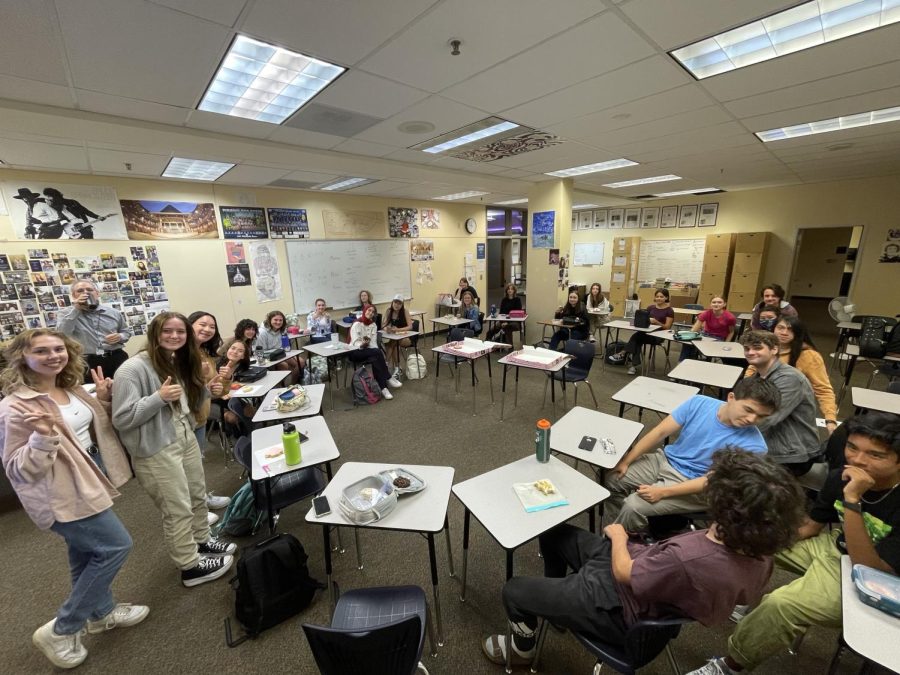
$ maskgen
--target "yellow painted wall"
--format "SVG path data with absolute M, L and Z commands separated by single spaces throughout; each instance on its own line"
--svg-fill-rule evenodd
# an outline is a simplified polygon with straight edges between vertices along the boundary
M 893 315 L 900 311 L 900 265 L 877 263 L 888 229 L 900 229 L 900 175 L 879 178 L 752 190 L 648 202 L 647 206 L 719 202 L 717 227 L 655 230 L 596 230 L 572 232 L 572 243 L 597 240 L 606 242 L 604 265 L 597 267 L 573 267 L 570 272 L 572 283 L 590 283 L 598 280 L 606 290 L 610 282 L 611 244 L 614 234 L 640 236 L 644 239 L 700 238 L 710 233 L 770 231 L 773 235 L 765 269 L 766 281 L 780 283 L 788 288 L 796 236 L 798 228 L 864 226 L 857 267 L 850 295 L 859 313 Z
M 476 255 L 476 243 L 485 241 L 485 210 L 477 205 L 344 195 L 274 189 L 259 189 L 177 181 L 153 180 L 0 170 L 0 181 L 11 182 L 105 185 L 115 188 L 120 199 L 136 199 L 211 202 L 217 206 L 244 205 L 239 196 L 252 196 L 260 207 L 307 208 L 311 239 L 325 239 L 322 209 L 379 211 L 387 217 L 387 207 L 438 208 L 441 212 L 441 227 L 437 230 L 420 230 L 421 238 L 435 240 L 435 259 L 430 263 L 435 278 L 420 285 L 415 282 L 419 262 L 410 262 L 413 300 L 406 307 L 427 311 L 426 319 L 434 317 L 436 294 L 455 289 L 464 270 L 464 257 L 467 252 Z M 224 240 L 206 239 L 188 241 L 54 240 L 14 241 L 10 216 L 0 216 L 0 253 L 27 254 L 27 249 L 39 247 L 76 256 L 106 253 L 128 256 L 130 245 L 157 245 L 161 269 L 172 308 L 185 314 L 200 309 L 216 314 L 222 334 L 230 334 L 239 318 L 251 318 L 260 322 L 273 308 L 290 314 L 294 308 L 284 240 L 271 240 L 277 253 L 284 300 L 259 304 L 253 286 L 230 288 L 226 280 Z M 476 220 L 479 229 L 472 236 L 466 233 L 462 224 L 470 217 Z M 132 354 L 143 344 L 139 337 L 128 344 Z M 483 274 L 476 271 L 475 288 L 484 288 Z M 383 311 L 389 298 L 376 298 L 376 302 Z M 360 288 L 366 288 L 366 279 L 360 279 Z M 387 238 L 387 225 L 382 238 Z

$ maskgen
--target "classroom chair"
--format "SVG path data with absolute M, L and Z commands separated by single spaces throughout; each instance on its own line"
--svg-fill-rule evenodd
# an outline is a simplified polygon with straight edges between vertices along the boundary
M 599 409 L 599 405 L 588 377 L 593 364 L 596 350 L 595 344 L 588 341 L 568 340 L 564 344 L 563 352 L 575 356 L 568 366 L 557 372 L 548 373 L 548 378 L 545 382 L 543 404 L 545 406 L 547 390 L 551 378 L 558 382 L 572 383 L 575 388 L 574 403 L 577 407 L 578 383 L 582 382 L 586 384 L 590 392 L 596 408 Z

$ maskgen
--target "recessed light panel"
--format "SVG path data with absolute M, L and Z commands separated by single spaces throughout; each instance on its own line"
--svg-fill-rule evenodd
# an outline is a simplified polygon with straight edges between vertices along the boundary
M 653 197 L 660 198 L 687 195 L 693 195 L 714 192 L 721 192 L 720 188 L 712 187 L 705 188 L 691 189 L 686 190 L 653 194 Z
M 377 182 L 376 179 L 357 177 L 344 177 L 318 185 L 315 189 L 330 191 L 344 191 L 364 185 Z
M 439 200 L 456 200 L 486 195 L 489 192 L 477 191 L 465 191 L 467 192 L 456 193 L 433 198 Z
M 179 178 L 203 181 L 214 181 L 236 165 L 235 164 L 194 159 L 174 157 L 170 161 L 161 177 Z
M 501 135 L 509 136 L 515 129 L 517 133 L 529 129 L 497 117 L 490 117 L 410 147 L 427 153 L 436 154 L 476 142 L 484 139 Z
M 896 121 L 900 120 L 900 107 L 890 108 L 823 120 L 754 133 L 762 142 L 768 142 L 854 128 Z
M 702 79 L 871 30 L 900 21 L 900 4 L 894 0 L 813 0 L 670 52 L 696 79 Z
M 622 188 L 655 183 L 678 180 L 682 180 L 680 176 L 670 174 L 626 181 L 617 182 L 603 185 L 603 187 L 612 188 Z
M 346 70 L 345 68 L 243 36 L 238 34 L 198 107 L 201 110 L 277 124 L 283 122 Z
M 613 160 L 570 168 L 546 173 L 545 175 L 561 177 L 569 177 L 617 169 L 637 165 L 637 163 L 624 158 L 621 158 Z
M 582 204 L 576 204 L 572 206 L 572 210 L 579 210 L 596 208 L 600 205 L 589 203 Z
M 517 199 L 495 202 L 492 203 L 495 205 L 500 205 L 504 206 L 509 205 L 516 205 L 521 204 L 528 203 L 528 198 L 521 198 Z

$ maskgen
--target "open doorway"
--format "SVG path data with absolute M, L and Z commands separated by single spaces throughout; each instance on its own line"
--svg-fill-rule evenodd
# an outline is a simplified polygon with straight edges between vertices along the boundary
M 514 208 L 488 207 L 486 211 L 487 227 L 486 296 L 487 303 L 481 306 L 488 309 L 491 305 L 499 305 L 504 295 L 506 285 L 512 283 L 517 286 L 518 294 L 522 296 L 525 303 L 527 239 L 525 235 L 525 224 L 527 220 L 527 210 Z

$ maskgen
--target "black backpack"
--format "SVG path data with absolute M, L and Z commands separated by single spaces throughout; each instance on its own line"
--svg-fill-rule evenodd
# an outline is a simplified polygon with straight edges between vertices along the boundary
M 885 350 L 887 356 L 900 356 L 900 323 L 896 323 L 892 328 L 887 339 L 887 342 Z
M 633 323 L 634 327 L 639 328 L 650 328 L 650 320 L 651 316 L 649 310 L 645 309 L 639 309 L 635 311 Z
M 237 565 L 237 574 L 230 582 L 235 591 L 235 616 L 245 630 L 245 635 L 236 640 L 232 640 L 230 620 L 225 618 L 226 643 L 230 647 L 235 647 L 249 638 L 256 638 L 260 632 L 296 615 L 310 604 L 316 590 L 326 587 L 310 576 L 307 564 L 308 557 L 301 543 L 291 534 L 283 533 L 242 549 Z
M 884 357 L 887 352 L 887 342 L 885 339 L 885 332 L 889 324 L 885 317 L 867 316 L 862 319 L 858 343 L 859 347 L 859 355 L 862 357 L 879 359 Z

